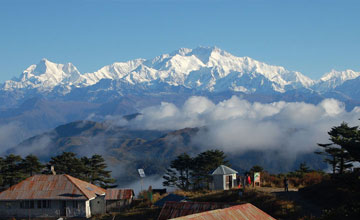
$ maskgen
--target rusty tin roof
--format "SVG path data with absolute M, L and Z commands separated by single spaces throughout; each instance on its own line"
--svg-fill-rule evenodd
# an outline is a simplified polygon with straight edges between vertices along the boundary
M 266 213 L 249 203 L 246 204 L 234 206 L 227 208 L 214 210 L 190 215 L 184 216 L 178 218 L 174 218 L 174 219 L 179 220 L 275 220 L 275 219 Z
M 105 194 L 106 190 L 99 187 L 89 183 L 65 174 L 60 175 L 37 175 L 30 177 L 0 193 L 0 200 L 38 200 L 42 199 L 53 200 L 86 200 L 91 199 L 99 195 Z
M 126 189 L 110 188 L 112 189 L 107 189 L 106 192 L 105 200 L 119 200 L 130 199 L 135 195 L 133 190 L 131 189 Z
M 167 202 L 166 202 L 161 211 L 159 215 L 158 220 L 162 220 L 174 218 L 193 214 L 207 211 L 211 210 L 224 208 L 229 207 L 232 205 L 230 204 L 225 203 L 205 202 L 177 202 L 169 201 Z

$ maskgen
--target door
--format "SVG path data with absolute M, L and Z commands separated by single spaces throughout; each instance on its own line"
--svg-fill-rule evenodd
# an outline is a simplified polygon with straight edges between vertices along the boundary
M 229 189 L 233 188 L 233 181 L 232 176 L 228 176 L 229 178 Z
M 231 189 L 233 184 L 232 181 L 232 176 L 231 175 L 229 176 L 225 176 L 226 184 L 226 188 L 224 189 Z

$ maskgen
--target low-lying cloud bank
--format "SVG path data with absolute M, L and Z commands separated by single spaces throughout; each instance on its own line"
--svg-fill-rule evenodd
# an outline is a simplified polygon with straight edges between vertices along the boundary
M 180 129 L 188 127 L 207 127 L 193 139 L 194 144 L 207 148 L 219 148 L 229 152 L 236 152 L 240 153 L 249 150 L 278 150 L 284 154 L 305 153 L 313 151 L 317 148 L 317 143 L 324 143 L 328 142 L 328 136 L 327 132 L 334 126 L 338 125 L 344 121 L 352 125 L 358 125 L 360 114 L 360 107 L 355 108 L 350 112 L 346 112 L 344 104 L 334 99 L 326 99 L 317 105 L 300 102 L 285 102 L 281 101 L 267 104 L 257 103 L 252 103 L 234 96 L 229 99 L 216 104 L 204 97 L 195 96 L 188 99 L 183 106 L 178 107 L 173 104 L 164 102 L 160 105 L 146 108 L 141 111 L 142 115 L 137 116 L 135 119 L 128 122 L 125 119 L 115 120 L 117 125 L 128 126 L 134 129 L 167 130 L 171 130 Z M 114 117 L 108 119 L 114 120 Z

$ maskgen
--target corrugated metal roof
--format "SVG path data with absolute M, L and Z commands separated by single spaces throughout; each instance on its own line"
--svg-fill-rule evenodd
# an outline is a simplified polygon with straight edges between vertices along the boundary
M 237 174 L 238 172 L 224 165 L 221 165 L 213 171 L 212 175 L 224 175 L 233 174 Z
M 99 195 L 103 195 L 106 191 L 99 187 L 94 185 L 70 176 L 64 174 L 62 175 L 36 175 L 28 178 L 4 191 L 0 193 L 0 200 L 38 200 L 42 199 L 55 200 L 85 200 L 93 198 Z
M 225 203 L 203 202 L 166 202 L 159 215 L 158 220 L 162 220 L 174 218 L 193 214 L 207 211 L 211 210 L 224 208 L 229 207 L 232 205 L 230 204 Z
M 105 200 L 118 200 L 131 199 L 134 195 L 134 191 L 131 189 L 124 189 L 110 188 L 112 189 L 107 189 L 106 192 Z
M 171 193 L 171 194 L 168 195 L 157 201 L 154 205 L 159 207 L 163 207 L 164 206 L 166 202 L 183 202 L 187 200 L 188 198 L 184 196 L 179 195 Z
M 184 216 L 178 218 L 174 218 L 174 219 L 179 220 L 275 220 L 275 219 L 266 213 L 249 203 L 241 205 L 238 205 L 223 209 L 219 209 L 190 215 Z

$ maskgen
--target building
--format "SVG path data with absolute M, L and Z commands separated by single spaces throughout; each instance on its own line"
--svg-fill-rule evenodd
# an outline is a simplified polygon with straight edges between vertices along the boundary
M 203 212 L 218 209 L 226 208 L 231 206 L 231 204 L 224 203 L 206 202 L 168 202 L 170 201 L 166 202 L 161 211 L 159 215 L 158 220 L 165 220 L 189 215 Z
M 249 203 L 246 204 L 238 205 L 227 208 L 213 210 L 184 216 L 176 218 L 171 219 L 182 220 L 230 220 L 228 219 L 235 220 L 274 220 L 276 219 L 272 217 L 266 213 Z
M 31 218 L 37 218 L 80 217 L 84 217 L 88 218 L 94 215 L 103 214 L 105 213 L 105 196 L 106 190 L 94 185 L 65 174 L 61 175 L 37 175 L 30 177 L 19 183 L 0 193 L 0 217 Z
M 111 189 L 107 189 L 105 198 L 106 202 L 106 212 L 113 212 L 120 211 L 125 208 L 129 206 L 132 202 L 133 198 L 135 194 L 133 190 L 131 189 L 119 189 L 113 188 Z
M 155 203 L 154 205 L 159 207 L 163 207 L 164 206 L 166 202 L 184 202 L 188 200 L 188 198 L 184 196 L 179 195 L 171 193 L 170 194 L 164 197 L 156 202 Z
M 236 175 L 238 172 L 224 165 L 221 165 L 213 171 L 211 175 L 213 176 L 213 180 L 211 188 L 214 190 L 227 190 L 233 188 L 237 186 L 236 177 Z

